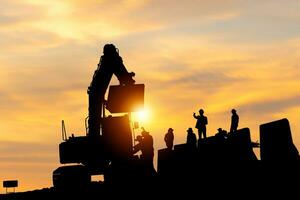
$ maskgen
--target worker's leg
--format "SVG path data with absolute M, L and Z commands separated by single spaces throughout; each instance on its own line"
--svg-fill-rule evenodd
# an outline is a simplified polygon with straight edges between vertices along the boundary
M 232 133 L 237 131 L 237 126 L 231 126 L 230 131 Z
M 173 142 L 168 142 L 167 144 L 167 148 L 170 150 L 172 150 L 173 146 Z
M 206 136 L 206 127 L 204 127 L 203 130 L 203 137 L 205 140 Z
M 198 139 L 201 140 L 201 129 L 198 129 Z
M 239 126 L 235 126 L 234 128 L 234 132 L 236 132 L 238 127 Z

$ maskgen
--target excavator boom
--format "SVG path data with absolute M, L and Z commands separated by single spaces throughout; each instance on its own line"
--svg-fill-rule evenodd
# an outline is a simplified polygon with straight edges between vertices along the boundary
M 100 130 L 101 118 L 104 117 L 104 105 L 105 101 L 104 100 L 106 91 L 114 73 L 116 75 L 121 85 L 132 85 L 136 82 L 132 78 L 134 75 L 134 73 L 129 73 L 125 67 L 123 63 L 122 59 L 119 55 L 117 50 L 114 45 L 108 44 L 104 46 L 103 57 L 102 55 L 100 59 L 97 70 L 95 72 L 91 83 L 88 89 L 89 101 L 89 106 L 88 113 L 89 111 L 88 120 L 88 135 L 92 136 L 100 134 Z

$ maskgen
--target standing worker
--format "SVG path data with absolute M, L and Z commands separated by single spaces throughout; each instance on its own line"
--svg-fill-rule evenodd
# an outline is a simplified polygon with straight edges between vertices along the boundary
M 192 149 L 190 150 L 196 149 L 197 145 L 197 141 L 195 133 L 194 133 L 192 128 L 188 128 L 187 133 L 187 138 L 186 142 L 188 149 Z
M 207 117 L 205 116 L 204 115 L 204 110 L 202 109 L 199 110 L 199 114 L 197 117 L 195 113 L 193 113 L 193 117 L 197 120 L 195 128 L 199 129 L 198 130 L 199 141 L 201 138 L 202 140 L 202 136 L 203 134 L 203 139 L 207 138 L 206 137 L 206 126 L 208 123 Z
M 171 128 L 169 128 L 167 133 L 165 134 L 164 138 L 165 144 L 166 142 L 167 149 L 171 151 L 173 147 L 174 137 L 173 129 Z
M 231 114 L 232 112 L 231 120 L 231 124 L 230 131 L 231 133 L 236 132 L 238 127 L 239 121 L 239 116 L 237 114 L 235 109 L 232 109 Z
M 141 157 L 140 157 L 144 167 L 145 172 L 149 175 L 151 175 L 155 174 L 155 170 L 153 164 L 154 151 L 153 144 L 153 138 L 142 126 L 142 130 L 141 135 L 138 135 L 136 141 L 140 142 L 133 147 L 133 152 L 134 154 L 140 151 L 142 152 Z

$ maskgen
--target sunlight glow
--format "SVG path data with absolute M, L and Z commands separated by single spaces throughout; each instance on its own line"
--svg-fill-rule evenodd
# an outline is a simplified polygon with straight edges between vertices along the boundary
M 135 117 L 138 122 L 145 122 L 149 120 L 149 111 L 147 110 L 144 110 L 140 111 L 136 113 L 136 117 Z

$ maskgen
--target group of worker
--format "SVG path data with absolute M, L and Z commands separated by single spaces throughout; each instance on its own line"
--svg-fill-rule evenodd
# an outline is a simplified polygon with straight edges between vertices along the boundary
M 196 115 L 196 113 L 193 113 L 193 117 L 198 120 L 197 121 L 195 127 L 198 131 L 198 134 L 199 140 L 207 138 L 206 137 L 206 127 L 208 123 L 208 120 L 206 116 L 204 116 L 204 111 L 205 110 L 201 109 L 199 111 L 199 115 Z M 196 147 L 197 141 L 196 134 L 194 133 L 192 128 L 188 128 L 187 133 L 187 138 L 186 142 L 187 146 L 192 148 Z M 231 120 L 230 133 L 232 133 L 236 132 L 238 127 L 239 121 L 239 117 L 236 110 L 232 108 L 231 113 L 232 113 Z M 165 144 L 166 142 L 167 149 L 172 150 L 173 146 L 174 138 L 173 128 L 169 128 L 164 138 Z M 225 137 L 225 136 L 227 132 L 221 128 L 218 128 L 218 133 L 215 135 L 218 136 Z
M 133 147 L 133 152 L 135 153 L 139 151 L 142 153 L 140 157 L 144 164 L 145 168 L 148 172 L 154 172 L 153 160 L 154 154 L 153 141 L 153 137 L 142 127 L 141 135 L 137 136 L 135 141 L 139 142 Z M 197 120 L 195 127 L 198 131 L 199 140 L 202 140 L 206 138 L 206 127 L 208 123 L 208 120 L 206 116 L 204 116 L 204 110 L 200 108 L 199 112 L 199 116 L 193 113 L 193 117 Z M 196 134 L 194 133 L 192 128 L 187 128 L 187 135 L 186 144 L 188 148 L 195 149 L 197 145 L 197 141 Z M 165 142 L 168 150 L 172 151 L 174 140 L 174 132 L 173 128 L 169 128 L 167 132 L 164 137 Z M 238 127 L 239 121 L 239 117 L 236 110 L 232 108 L 231 113 L 232 113 L 231 120 L 230 133 L 236 132 Z M 216 136 L 226 137 L 227 132 L 220 127 Z
M 193 112 L 193 117 L 197 120 L 195 128 L 199 129 L 198 130 L 198 133 L 199 139 L 202 139 L 202 135 L 204 140 L 205 137 L 206 139 L 206 126 L 208 123 L 207 117 L 205 116 L 204 115 L 204 110 L 202 109 L 199 110 L 199 114 L 198 116 L 194 113 Z M 231 112 L 232 113 L 231 120 L 230 132 L 232 133 L 236 131 L 238 127 L 239 121 L 239 117 L 236 110 L 234 109 L 232 109 Z

